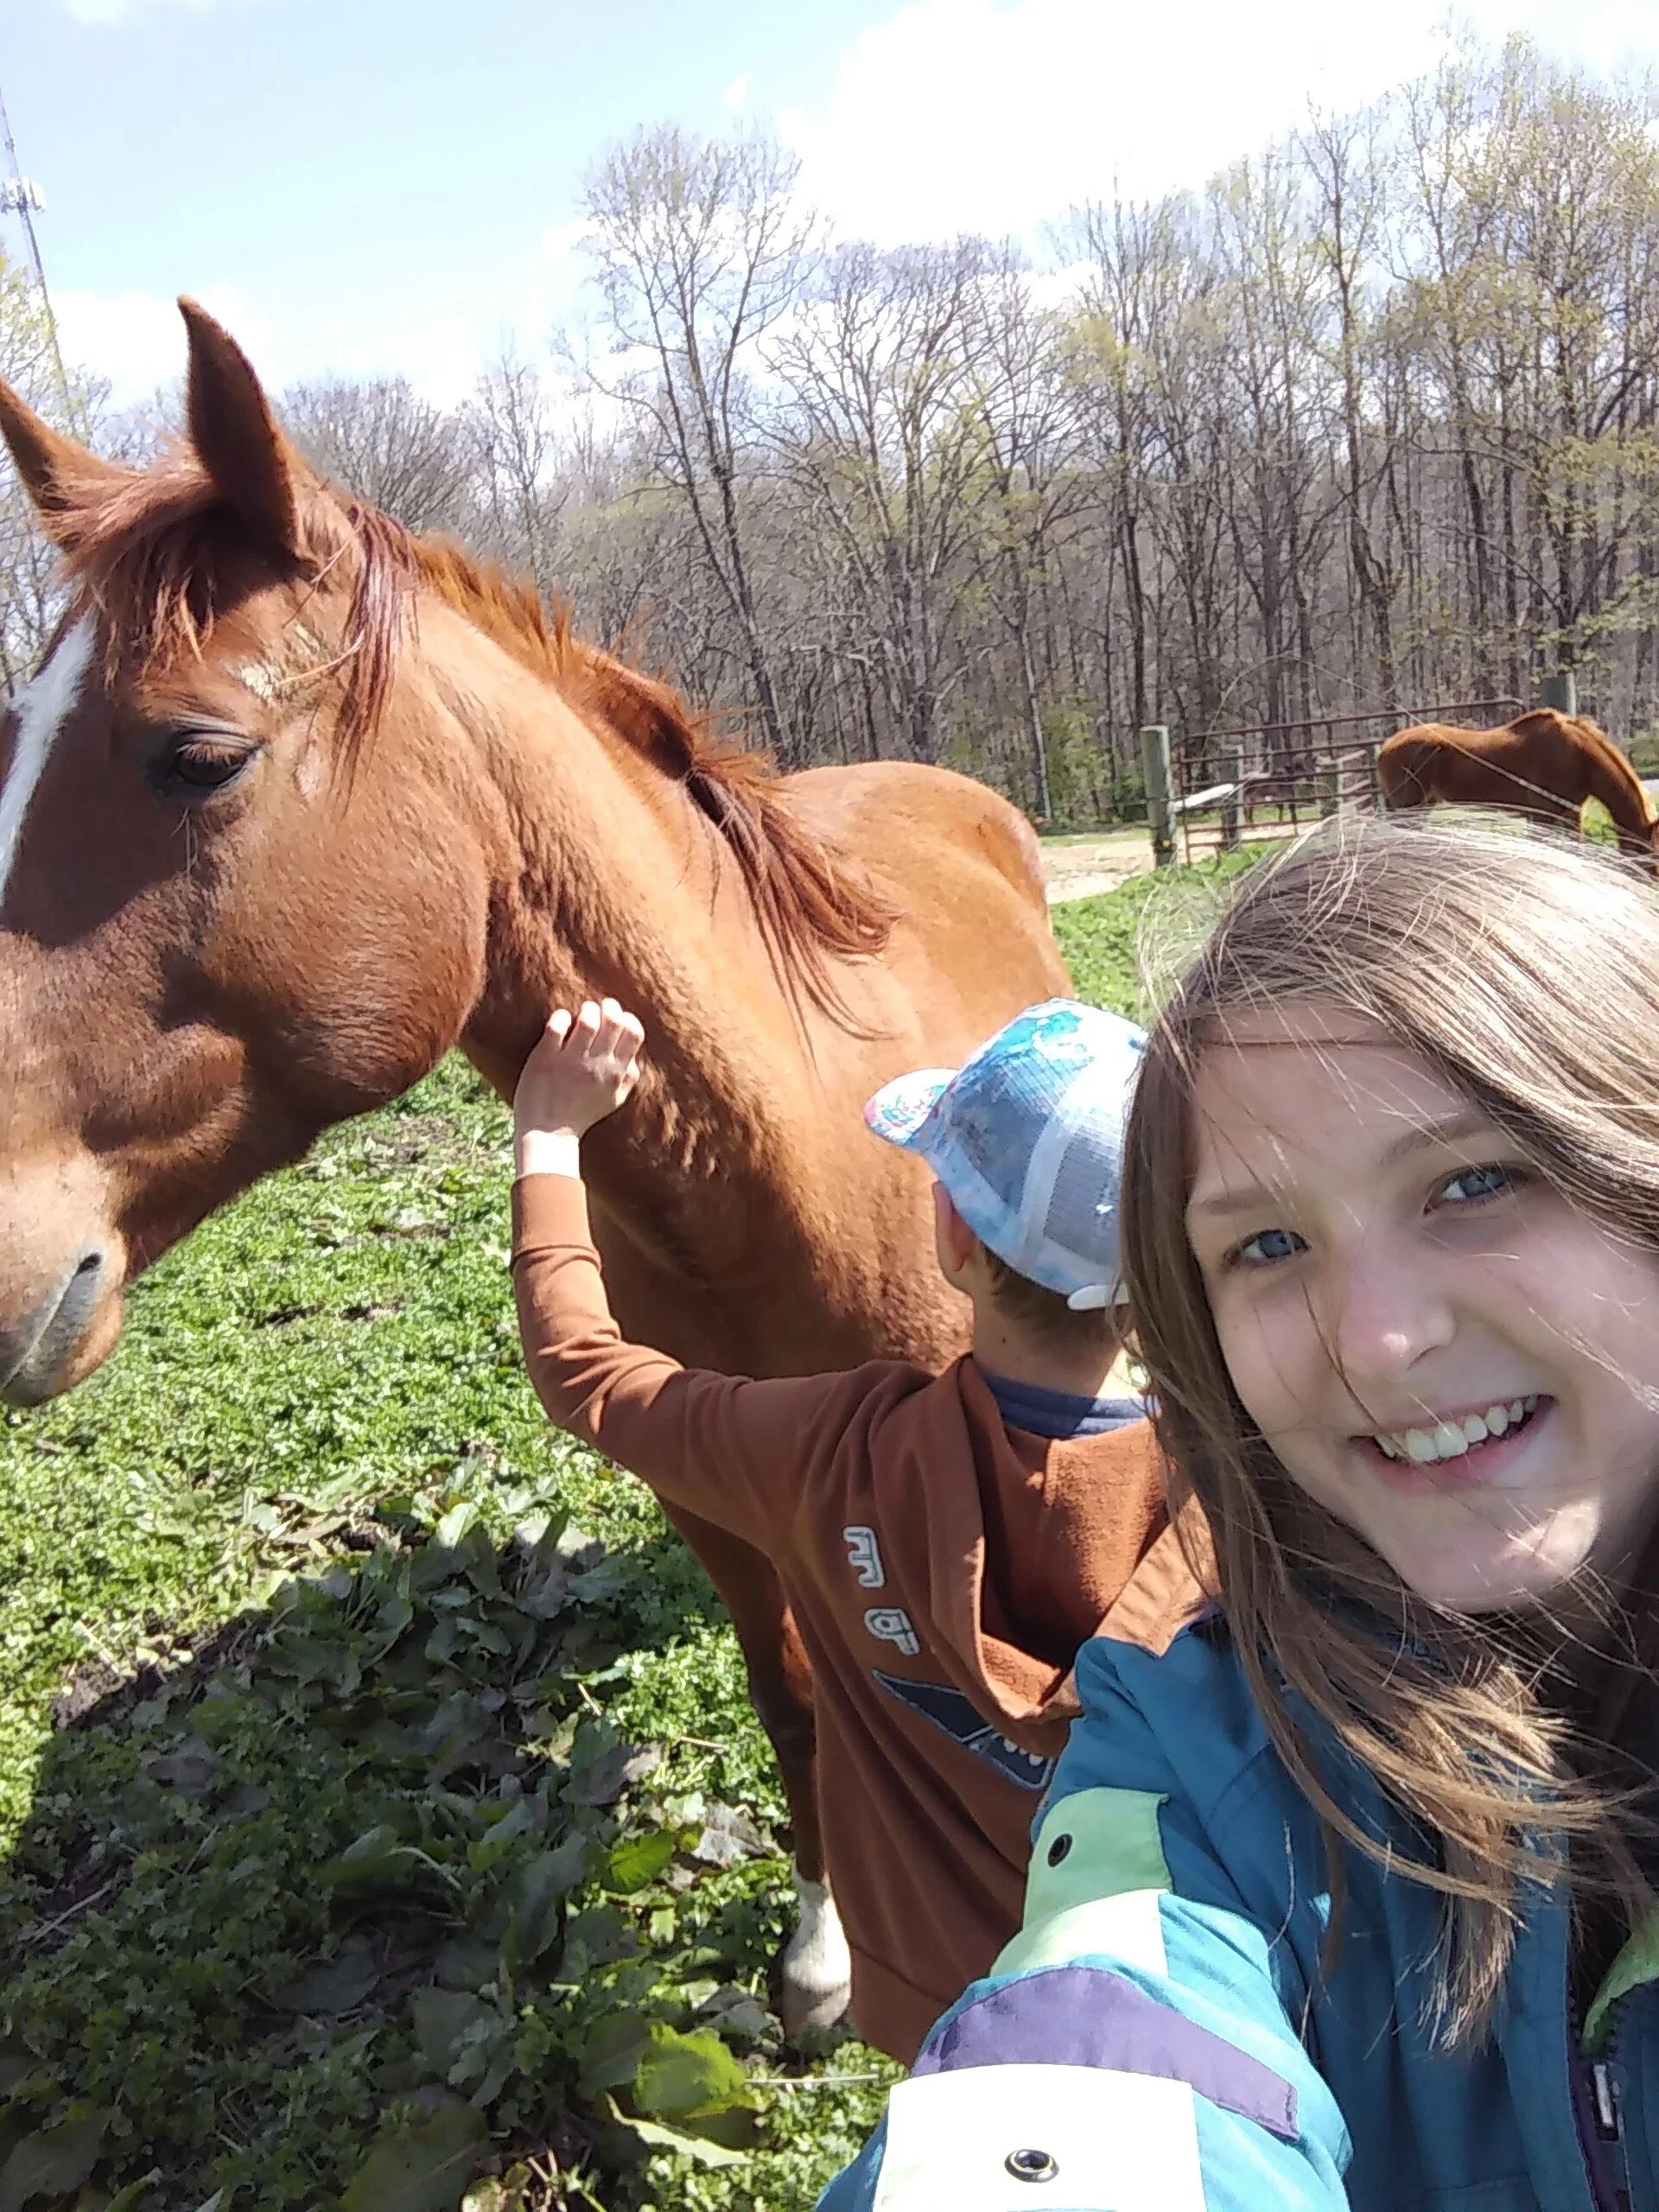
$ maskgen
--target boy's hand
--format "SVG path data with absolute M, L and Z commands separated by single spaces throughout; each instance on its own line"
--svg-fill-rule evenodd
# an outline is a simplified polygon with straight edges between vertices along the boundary
M 556 1009 L 523 1069 L 514 1096 L 516 1166 L 519 1175 L 549 1173 L 579 1175 L 578 1140 L 592 1125 L 620 1106 L 636 1087 L 644 1033 L 642 1023 L 612 998 L 599 1004 L 587 1001 L 574 1019 L 565 1008 Z

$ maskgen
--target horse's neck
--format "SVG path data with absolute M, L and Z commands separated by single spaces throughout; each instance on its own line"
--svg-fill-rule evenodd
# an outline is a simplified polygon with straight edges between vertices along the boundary
M 677 785 L 619 739 L 594 730 L 549 687 L 515 669 L 494 696 L 487 734 L 474 736 L 487 779 L 492 914 L 485 983 L 462 1037 L 463 1050 L 505 1097 L 553 1007 L 612 995 L 639 1015 L 646 1029 L 648 1068 L 628 1112 L 626 1147 L 601 1136 L 590 1148 L 599 1195 L 622 1212 L 633 1206 L 657 1217 L 668 1234 L 675 1214 L 734 1184 L 757 1196 L 768 1144 L 768 1088 L 776 1089 L 780 1000 L 737 868 L 720 865 L 714 830 Z
M 1586 775 L 1592 794 L 1605 806 L 1616 826 L 1646 843 L 1652 818 L 1645 789 L 1628 760 L 1608 739 L 1580 724 L 1578 728 L 1586 762 Z

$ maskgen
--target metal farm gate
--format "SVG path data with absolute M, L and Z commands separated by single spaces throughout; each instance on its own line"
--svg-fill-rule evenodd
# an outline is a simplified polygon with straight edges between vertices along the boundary
M 1448 722 L 1468 728 L 1493 728 L 1527 710 L 1523 702 L 1510 696 L 1318 717 L 1311 721 L 1255 726 L 1186 735 L 1169 743 L 1168 835 L 1159 840 L 1154 810 L 1154 846 L 1166 841 L 1170 858 L 1178 836 L 1184 861 L 1236 847 L 1246 838 L 1289 836 L 1314 821 L 1342 810 L 1370 810 L 1378 801 L 1376 755 L 1383 741 L 1401 729 L 1424 722 Z

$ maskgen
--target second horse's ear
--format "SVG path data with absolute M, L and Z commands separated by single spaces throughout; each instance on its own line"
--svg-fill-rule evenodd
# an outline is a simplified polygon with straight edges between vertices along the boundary
M 296 461 L 275 420 L 264 392 L 247 358 L 226 330 L 192 300 L 178 302 L 189 336 L 188 416 L 190 441 L 220 497 L 270 548 L 299 560 L 303 555 L 296 483 Z
M 104 460 L 45 423 L 9 385 L 0 382 L 0 429 L 26 491 L 46 531 L 60 548 L 68 545 L 74 535 L 74 516 L 94 505 L 130 473 Z

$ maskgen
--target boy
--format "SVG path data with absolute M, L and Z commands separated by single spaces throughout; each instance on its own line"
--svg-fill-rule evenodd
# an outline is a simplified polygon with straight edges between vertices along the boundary
M 1162 1466 L 1140 1401 L 1116 1389 L 1116 1191 L 1123 1120 L 1142 1033 L 1110 1014 L 1060 1000 L 1027 1010 L 957 1071 L 924 1071 L 885 1086 L 865 1110 L 874 1134 L 919 1156 L 932 1170 L 938 1264 L 973 1306 L 972 1351 L 939 1376 L 894 1361 L 848 1372 L 759 1382 L 683 1370 L 664 1355 L 622 1342 L 609 1313 L 580 1179 L 579 1139 L 632 1090 L 644 1034 L 639 1020 L 611 1001 L 554 1014 L 524 1068 L 515 1096 L 514 1277 L 529 1373 L 550 1414 L 677 1504 L 763 1547 L 774 1560 L 812 1664 L 828 1876 L 852 1955 L 853 2018 L 861 2037 L 907 2063 L 936 2018 L 1015 1933 L 1020 1920 L 1031 1821 L 1074 1713 L 1071 1667 L 1166 1527 Z

